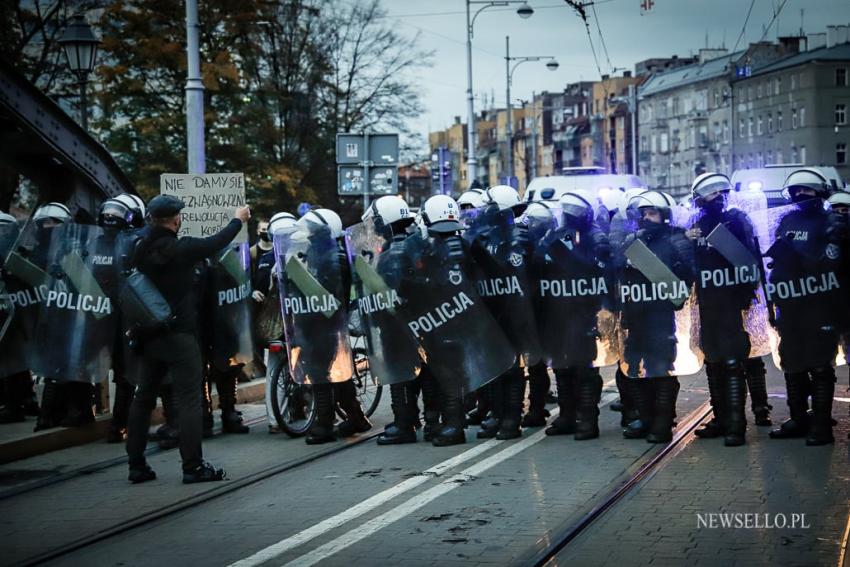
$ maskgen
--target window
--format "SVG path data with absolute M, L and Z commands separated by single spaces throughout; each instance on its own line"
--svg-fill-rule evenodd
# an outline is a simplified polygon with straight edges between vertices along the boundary
M 839 87 L 848 85 L 848 76 L 846 68 L 835 68 L 835 86 L 839 86 Z
M 757 119 L 757 134 L 762 136 L 763 132 L 763 118 L 760 114 Z
M 763 92 L 762 83 L 760 82 L 757 87 L 757 98 L 761 98 L 763 94 Z
M 846 104 L 837 104 L 835 107 L 835 125 L 846 125 Z
M 749 100 L 753 100 L 753 90 L 751 86 L 749 86 L 747 92 L 747 99 Z
M 836 146 L 836 165 L 843 165 L 847 163 L 846 160 L 847 155 L 846 148 L 846 143 L 837 143 Z
M 729 138 L 729 124 L 727 120 L 723 120 L 723 140 L 724 142 L 728 142 Z
M 774 81 L 774 94 L 776 95 L 780 95 L 781 78 L 777 77 Z
M 781 132 L 783 128 L 782 113 L 783 112 L 779 111 L 777 113 L 777 132 Z
M 798 125 L 798 115 L 797 110 L 796 108 L 792 108 L 792 116 L 791 127 L 792 129 L 796 129 Z
M 752 117 L 749 117 L 748 124 L 748 136 L 753 136 L 753 132 L 754 120 Z
M 772 113 L 768 113 L 767 118 L 767 129 L 769 134 L 773 134 L 773 118 Z
M 797 87 L 796 75 L 792 74 L 790 77 L 790 87 L 791 91 L 794 91 Z
M 756 165 L 757 167 L 761 167 L 764 165 L 763 156 L 762 152 L 758 152 L 757 155 L 756 161 Z
M 767 160 L 766 164 L 773 164 L 773 153 L 772 151 L 768 151 L 767 154 Z
M 782 164 L 783 162 L 783 155 L 781 151 L 777 150 L 776 155 L 776 159 L 775 163 L 778 164 Z
M 798 152 L 797 147 L 792 143 L 790 154 L 791 163 L 795 164 L 799 163 Z
M 745 121 L 743 118 L 739 118 L 738 133 L 738 137 L 743 139 L 744 135 L 745 125 Z
M 801 163 L 806 164 L 807 162 L 806 151 L 806 147 L 801 145 L 800 150 L 800 157 Z
M 800 127 L 803 128 L 805 127 L 806 119 L 806 111 L 805 107 L 801 107 L 800 110 L 799 119 Z

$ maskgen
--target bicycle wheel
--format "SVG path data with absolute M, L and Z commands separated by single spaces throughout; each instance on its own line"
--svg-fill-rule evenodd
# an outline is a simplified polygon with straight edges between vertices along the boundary
M 373 377 L 369 369 L 369 363 L 366 351 L 365 346 L 355 346 L 353 349 L 355 368 L 355 374 L 353 378 L 356 387 L 358 400 L 359 400 L 366 416 L 371 416 L 376 410 L 380 402 L 382 393 L 382 388 Z
M 296 384 L 288 370 L 287 364 L 283 363 L 277 366 L 272 376 L 272 385 L 271 389 L 272 395 L 271 404 L 273 413 L 280 429 L 291 437 L 299 437 L 304 435 L 309 429 L 315 418 L 315 399 L 309 386 Z

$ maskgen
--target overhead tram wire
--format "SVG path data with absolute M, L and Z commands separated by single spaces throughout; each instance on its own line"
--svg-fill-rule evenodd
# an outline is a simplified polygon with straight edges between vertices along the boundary
M 466 13 L 463 11 L 445 11 L 441 12 L 426 12 L 418 13 L 396 14 L 388 14 L 384 16 L 379 17 L 393 19 L 402 18 L 442 16 L 455 15 L 462 15 Z M 550 4 L 552 5 L 533 6 L 534 10 L 561 8 L 566 7 L 562 4 Z M 488 11 L 490 12 L 509 11 L 513 12 L 517 11 L 513 8 L 507 7 L 509 8 L 495 8 Z M 594 4 L 604 4 L 618 1 L 620 0 L 596 0 Z
M 564 0 L 568 6 L 572 8 L 582 18 L 586 31 L 588 39 L 597 71 L 601 79 L 603 74 L 593 42 L 587 15 L 584 3 L 579 2 L 576 0 Z M 605 95 L 606 103 L 609 97 L 608 89 L 604 81 L 600 81 Z
M 595 8 L 596 2 L 591 2 L 590 5 L 593 11 L 593 18 L 598 31 L 598 33 L 601 43 L 608 65 L 609 73 L 613 75 L 615 68 L 611 62 L 610 58 L 601 28 L 598 15 Z
M 751 2 L 747 13 L 740 33 L 735 43 L 733 48 L 730 53 L 730 58 L 737 50 L 738 46 L 746 31 L 746 28 L 754 6 L 756 0 L 751 0 Z

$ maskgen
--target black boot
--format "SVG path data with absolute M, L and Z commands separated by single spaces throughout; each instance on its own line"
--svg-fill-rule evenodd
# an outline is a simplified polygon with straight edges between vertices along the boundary
M 422 396 L 424 422 L 423 431 L 423 440 L 427 441 L 431 441 L 434 435 L 441 428 L 440 419 L 440 392 L 439 385 L 427 365 L 423 365 L 421 372 L 417 379 Z
M 798 438 L 804 437 L 808 434 L 809 424 L 808 407 L 809 377 L 807 372 L 785 373 L 787 404 L 789 408 L 790 418 L 781 424 L 779 428 L 771 431 L 769 435 L 773 439 Z
M 0 377 L 0 386 L 2 386 L 5 397 L 5 406 L 0 412 L 0 424 L 23 422 L 26 418 L 28 407 L 31 403 L 32 397 L 32 379 L 28 370 L 5 377 Z
M 522 427 L 541 427 L 547 425 L 547 420 L 549 413 L 546 407 L 546 399 L 550 384 L 550 379 L 546 365 L 544 363 L 540 363 L 528 368 L 529 402 L 528 410 L 523 418 Z
M 443 426 L 432 437 L 432 444 L 435 446 L 447 446 L 466 443 L 464 428 L 465 418 L 462 396 L 460 391 L 454 390 L 447 392 L 441 389 L 442 413 L 444 420 Z
M 333 426 L 334 422 L 334 399 L 333 384 L 326 383 L 313 385 L 312 390 L 315 402 L 315 417 L 305 438 L 306 444 L 321 444 L 335 441 L 336 437 Z
M 58 415 L 60 414 L 60 406 L 61 402 L 60 397 L 62 393 L 60 384 L 52 380 L 46 380 L 44 386 L 42 396 L 40 412 L 34 430 L 35 432 L 52 428 L 58 427 L 59 423 Z
M 545 429 L 545 434 L 549 436 L 574 434 L 576 431 L 576 421 L 577 417 L 575 392 L 576 384 L 576 373 L 574 368 L 568 369 L 554 369 L 556 379 L 557 393 L 557 399 L 560 410 L 559 414 L 551 424 Z
M 654 411 L 651 428 L 646 438 L 648 443 L 669 443 L 672 439 L 672 433 L 678 389 L 678 379 L 674 376 L 665 376 L 650 379 L 653 387 L 655 396 L 654 401 Z
M 93 385 L 87 382 L 70 382 L 63 385 L 67 396 L 67 414 L 60 420 L 59 425 L 63 427 L 79 427 L 93 423 L 95 420 L 92 408 L 93 396 L 94 389 Z
M 633 406 L 629 416 L 631 420 L 623 430 L 623 437 L 629 439 L 635 439 L 646 438 L 652 425 L 655 401 L 654 387 L 652 383 L 652 378 L 627 378 L 624 382 L 627 390 L 629 399 Z
M 365 415 L 357 396 L 356 386 L 352 380 L 348 380 L 344 382 L 334 384 L 334 393 L 336 401 L 339 406 L 345 413 L 346 417 L 337 427 L 337 432 L 340 437 L 348 437 L 369 431 L 372 427 L 371 423 Z
M 836 379 L 834 370 L 831 366 L 812 371 L 812 415 L 810 428 L 806 440 L 806 446 L 818 446 L 834 443 L 831 412 L 833 403 L 835 383 Z
M 618 367 L 615 373 L 616 384 L 620 395 L 619 401 L 621 406 L 619 410 L 621 414 L 620 423 L 621 427 L 625 428 L 631 422 L 637 419 L 637 413 L 635 409 L 633 400 L 631 398 L 631 392 L 627 383 L 628 378 L 625 375 Z
M 743 368 L 741 364 L 724 365 L 724 410 L 723 414 L 725 419 L 724 428 L 724 445 L 729 446 L 740 446 L 745 444 L 746 420 L 746 380 L 744 376 Z
M 417 441 L 414 423 L 418 414 L 418 408 L 416 404 L 415 390 L 411 381 L 399 384 L 391 384 L 390 389 L 391 400 L 394 417 L 394 422 L 386 427 L 383 434 L 378 437 L 377 441 L 378 445 L 389 445 L 409 443 L 413 443 Z
M 574 436 L 575 440 L 587 440 L 599 437 L 598 417 L 599 413 L 598 405 L 601 399 L 602 379 L 597 368 L 581 368 L 576 371 L 577 382 L 575 390 L 576 394 L 577 412 L 576 432 Z
M 502 440 L 507 440 L 521 437 L 522 408 L 524 396 L 525 382 L 521 367 L 517 366 L 506 373 L 503 377 L 502 416 L 496 438 Z
M 724 401 L 723 390 L 721 386 L 721 381 L 722 365 L 715 363 L 706 363 L 705 367 L 708 383 L 710 402 L 713 411 L 713 415 L 710 421 L 706 423 L 699 429 L 695 431 L 695 435 L 701 438 L 715 438 L 724 434 L 723 427 L 725 420 L 723 415 L 724 407 Z
M 623 384 L 623 380 L 625 377 L 618 367 L 615 373 L 615 383 L 620 396 L 620 397 L 609 404 L 609 410 L 617 412 L 624 412 L 625 404 L 623 397 L 624 388 Z M 621 426 L 626 426 L 625 418 L 621 416 Z
M 216 388 L 218 393 L 219 407 L 221 413 L 222 429 L 224 433 L 231 433 L 244 434 L 250 432 L 250 428 L 243 424 L 243 420 L 241 414 L 236 411 L 236 402 L 238 386 L 237 377 L 239 373 L 239 367 L 231 367 L 222 372 L 218 372 L 216 376 Z
M 751 401 L 751 407 L 755 420 L 756 426 L 772 426 L 772 421 L 769 413 L 773 408 L 768 402 L 768 394 L 766 384 L 766 371 L 764 363 L 761 358 L 750 358 L 745 363 L 746 381 Z
M 482 390 L 474 394 L 476 401 L 475 407 L 467 413 L 466 422 L 469 425 L 481 425 L 490 410 L 490 399 Z
M 112 418 L 109 431 L 107 437 L 107 442 L 112 443 L 117 443 L 122 442 L 126 439 L 129 410 L 132 400 L 134 392 L 134 388 L 122 377 L 116 377 L 115 384 L 115 398 L 113 402 L 112 414 Z
M 480 425 L 480 429 L 475 436 L 480 439 L 487 439 L 496 437 L 500 427 L 504 405 L 504 386 L 505 376 L 500 376 L 483 387 L 480 392 L 489 399 L 490 411 Z

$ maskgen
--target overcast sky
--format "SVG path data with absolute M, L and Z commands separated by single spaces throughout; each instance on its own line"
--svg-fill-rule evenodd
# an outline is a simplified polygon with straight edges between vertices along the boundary
M 515 13 L 516 7 L 490 8 L 481 13 L 475 22 L 473 44 L 473 79 L 477 111 L 482 107 L 482 98 L 495 96 L 496 106 L 505 105 L 505 35 L 511 36 L 511 56 L 554 55 L 560 64 L 558 71 L 548 71 L 543 63 L 529 62 L 522 64 L 514 73 L 512 99 L 529 98 L 533 91 L 558 91 L 567 83 L 582 80 L 597 80 L 599 76 L 582 19 L 562 0 L 528 0 L 535 12 L 529 19 L 522 19 Z M 650 14 L 641 15 L 640 0 L 595 0 L 596 22 L 592 7 L 587 8 L 592 39 L 602 73 L 609 73 L 612 67 L 633 69 L 635 62 L 651 57 L 686 56 L 705 46 L 733 48 L 742 30 L 751 0 L 655 0 Z M 420 46 L 435 52 L 433 67 L 416 70 L 426 110 L 414 128 L 423 134 L 450 125 L 456 114 L 466 120 L 465 0 L 382 0 L 389 18 L 403 34 L 420 34 Z M 850 0 L 756 0 L 739 47 L 760 39 L 778 7 L 785 4 L 765 37 L 773 40 L 778 35 L 799 34 L 802 8 L 804 33 L 824 32 L 827 24 L 850 23 Z M 610 63 L 600 40 L 597 21 L 602 32 Z

